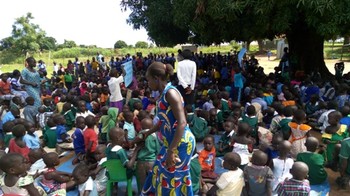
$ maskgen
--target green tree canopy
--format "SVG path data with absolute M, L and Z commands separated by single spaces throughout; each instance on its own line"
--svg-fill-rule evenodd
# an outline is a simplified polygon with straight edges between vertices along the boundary
M 288 41 L 292 61 L 295 69 L 305 70 L 306 72 L 319 71 L 325 74 L 329 73 L 325 65 L 323 55 L 323 43 L 325 39 L 329 39 L 335 35 L 341 35 L 348 32 L 350 22 L 350 0 L 287 0 L 283 1 L 269 0 L 192 0 L 176 0 L 171 1 L 153 0 L 146 0 L 142 1 L 134 0 L 122 0 L 121 5 L 126 9 L 130 9 L 131 13 L 128 18 L 127 22 L 137 29 L 143 27 L 147 30 L 150 37 L 158 45 L 168 45 L 187 42 L 190 36 L 193 43 L 206 44 L 228 42 L 231 40 L 244 41 L 248 41 L 264 38 L 273 38 L 277 36 L 285 35 Z
M 122 40 L 118 40 L 114 45 L 114 49 L 126 48 L 128 46 L 126 42 Z
M 58 45 L 58 48 L 70 48 L 77 47 L 77 45 L 74 41 L 70 40 L 67 40 L 65 39 L 63 44 Z
M 144 41 L 138 41 L 137 43 L 136 41 L 135 48 L 148 48 L 148 43 Z

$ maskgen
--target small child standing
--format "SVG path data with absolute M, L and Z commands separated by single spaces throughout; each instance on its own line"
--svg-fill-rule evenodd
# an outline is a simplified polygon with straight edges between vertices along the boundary
M 310 185 L 311 191 L 313 191 L 317 192 L 317 195 L 326 195 L 329 193 L 330 189 L 330 185 L 329 185 L 327 173 L 324 166 L 325 162 L 325 161 L 322 155 L 318 153 L 316 153 L 316 151 L 319 146 L 319 142 L 317 138 L 313 137 L 308 137 L 306 141 L 305 145 L 307 149 L 307 152 L 303 152 L 298 154 L 296 161 L 300 161 L 305 163 L 309 167 L 308 178 Z
M 239 155 L 236 153 L 230 152 L 225 154 L 224 158 L 223 167 L 229 171 L 225 172 L 221 174 L 214 186 L 209 190 L 208 195 L 212 195 L 216 193 L 216 195 L 220 196 L 224 196 L 228 195 L 233 196 L 240 196 L 242 192 L 242 190 L 244 186 L 244 180 L 243 171 L 237 167 L 241 166 L 240 165 L 241 160 Z
M 9 152 L 12 153 L 18 153 L 20 154 L 28 160 L 29 160 L 28 155 L 28 154 L 30 150 L 26 144 L 23 140 L 23 138 L 26 132 L 25 126 L 21 124 L 18 124 L 13 127 L 12 132 L 15 138 L 11 139 L 9 145 Z
M 27 161 L 21 154 L 15 153 L 9 153 L 1 157 L 0 162 L 0 168 L 5 174 L 0 177 L 0 188 L 4 194 L 13 195 L 27 195 L 34 196 L 41 195 L 34 185 L 34 178 L 26 173 L 28 168 Z
M 305 152 L 306 151 L 305 142 L 308 136 L 309 136 L 309 132 L 312 128 L 308 125 L 306 124 L 302 124 L 304 123 L 306 119 L 306 115 L 304 111 L 300 109 L 299 109 L 294 112 L 294 120 L 288 124 L 291 129 L 291 134 L 289 140 L 291 142 L 292 146 L 291 152 L 292 158 L 296 158 L 297 154 L 301 152 Z
M 270 167 L 273 171 L 274 177 L 275 177 L 272 183 L 272 190 L 274 191 L 279 183 L 283 182 L 286 178 L 291 178 L 292 176 L 290 173 L 290 169 L 291 169 L 294 163 L 293 159 L 288 157 L 289 154 L 291 149 L 291 142 L 285 140 L 278 145 L 279 154 L 278 158 L 273 158 L 271 163 L 270 161 Z
M 245 188 L 249 195 L 269 196 L 272 195 L 272 188 L 271 184 L 274 178 L 272 170 L 267 166 L 266 165 L 268 156 L 263 152 L 259 150 L 255 150 L 252 156 L 252 165 L 249 165 L 244 168 L 244 177 L 246 185 Z
M 33 97 L 27 97 L 25 100 L 27 104 L 24 108 L 23 111 L 24 118 L 34 124 L 35 124 L 36 120 L 36 116 L 38 112 L 36 105 L 35 107 L 34 105 L 34 101 L 35 101 Z
M 126 140 L 128 144 L 134 140 L 135 138 L 136 133 L 133 122 L 134 115 L 133 114 L 131 111 L 126 111 L 128 112 L 124 112 L 124 116 L 125 120 L 123 127 L 123 129 L 126 133 Z
M 144 146 L 137 154 L 137 163 L 136 165 L 137 181 L 140 194 L 141 189 L 145 182 L 148 173 L 152 168 L 157 156 L 160 150 L 160 145 L 158 141 L 156 133 L 153 133 L 147 137 L 144 142 Z M 141 122 L 142 130 L 138 135 L 142 140 L 143 135 L 141 135 L 145 133 L 154 126 L 151 118 L 144 118 Z
M 95 117 L 90 115 L 85 118 L 85 123 L 87 127 L 84 131 L 83 133 L 84 139 L 84 143 L 85 147 L 86 157 L 89 162 L 95 163 L 96 161 L 94 155 L 98 142 L 98 137 L 94 129 L 95 124 Z
M 98 193 L 103 195 L 104 194 L 106 190 L 106 186 L 108 179 L 106 175 L 106 168 L 100 166 L 107 160 L 105 152 L 106 150 L 106 146 L 104 145 L 98 145 L 95 152 L 95 157 L 97 161 L 97 167 L 92 172 L 92 176 L 95 176 L 94 180 L 97 186 L 97 189 Z
M 305 163 L 301 162 L 295 162 L 290 172 L 293 176 L 293 178 L 292 179 L 288 179 L 281 183 L 277 186 L 276 191 L 278 195 L 309 195 L 310 191 L 310 187 L 309 182 L 310 181 L 306 180 L 309 170 L 307 165 Z
M 229 121 L 226 121 L 224 124 L 224 131 L 225 131 L 221 137 L 218 143 L 218 150 L 216 156 L 223 156 L 227 153 L 232 151 L 230 144 L 231 144 L 231 138 L 235 132 L 233 129 L 234 125 L 233 122 Z
M 71 109 L 71 103 L 68 102 L 63 104 L 62 114 L 64 117 L 66 121 L 65 126 L 67 131 L 69 131 L 73 128 L 75 120 L 75 117 Z
M 73 160 L 73 164 L 75 164 L 79 162 L 82 158 L 82 154 L 83 156 L 85 153 L 85 149 L 84 136 L 83 134 L 85 126 L 85 121 L 84 117 L 80 116 L 76 118 L 76 128 L 73 134 L 72 135 L 73 143 L 75 154 L 77 157 Z

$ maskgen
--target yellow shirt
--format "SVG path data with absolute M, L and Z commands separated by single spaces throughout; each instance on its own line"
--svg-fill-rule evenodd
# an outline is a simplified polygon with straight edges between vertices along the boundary
M 232 171 L 232 170 L 225 172 L 222 174 L 221 175 L 217 181 L 216 184 L 218 186 L 219 190 L 217 190 L 217 196 L 240 196 L 243 188 L 244 186 L 244 179 L 243 172 L 241 169 L 237 168 L 237 170 Z

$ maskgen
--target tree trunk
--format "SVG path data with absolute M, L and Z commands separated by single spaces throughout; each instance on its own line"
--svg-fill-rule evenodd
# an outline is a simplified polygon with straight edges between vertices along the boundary
M 264 50 L 263 39 L 258 39 L 257 41 L 258 45 L 258 49 L 259 49 L 258 53 L 261 54 L 265 53 L 264 52 Z
M 349 35 L 345 35 L 344 38 L 344 45 L 349 44 L 350 42 L 350 36 Z
M 330 77 L 333 75 L 329 71 L 324 61 L 324 56 L 323 52 L 324 48 L 324 37 L 318 34 L 317 34 L 316 30 L 309 27 L 304 20 L 301 19 L 295 23 L 291 25 L 291 30 L 287 32 L 287 37 L 289 46 L 290 58 L 291 67 L 293 71 L 304 70 L 306 74 L 310 74 L 315 71 L 320 72 L 321 76 Z

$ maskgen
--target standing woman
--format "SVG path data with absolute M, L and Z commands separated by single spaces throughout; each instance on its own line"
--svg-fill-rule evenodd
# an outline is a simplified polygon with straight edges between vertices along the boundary
M 25 85 L 25 88 L 29 96 L 34 98 L 35 102 L 34 103 L 34 107 L 35 105 L 38 109 L 41 105 L 40 90 L 40 76 L 39 72 L 35 69 L 36 65 L 36 62 L 34 58 L 32 57 L 28 57 L 25 61 L 25 67 L 22 71 L 21 76 L 20 83 Z
M 146 77 L 151 90 L 162 92 L 157 102 L 157 111 L 156 113 L 158 120 L 154 127 L 143 135 L 143 139 L 160 129 L 164 144 L 161 149 L 154 164 L 152 171 L 148 175 L 142 191 L 141 195 L 193 195 L 189 166 L 192 154 L 195 147 L 195 138 L 192 133 L 187 124 L 184 109 L 184 101 L 179 91 L 170 82 L 168 84 L 169 76 L 173 74 L 173 69 L 171 65 L 158 62 L 154 62 L 147 69 Z

